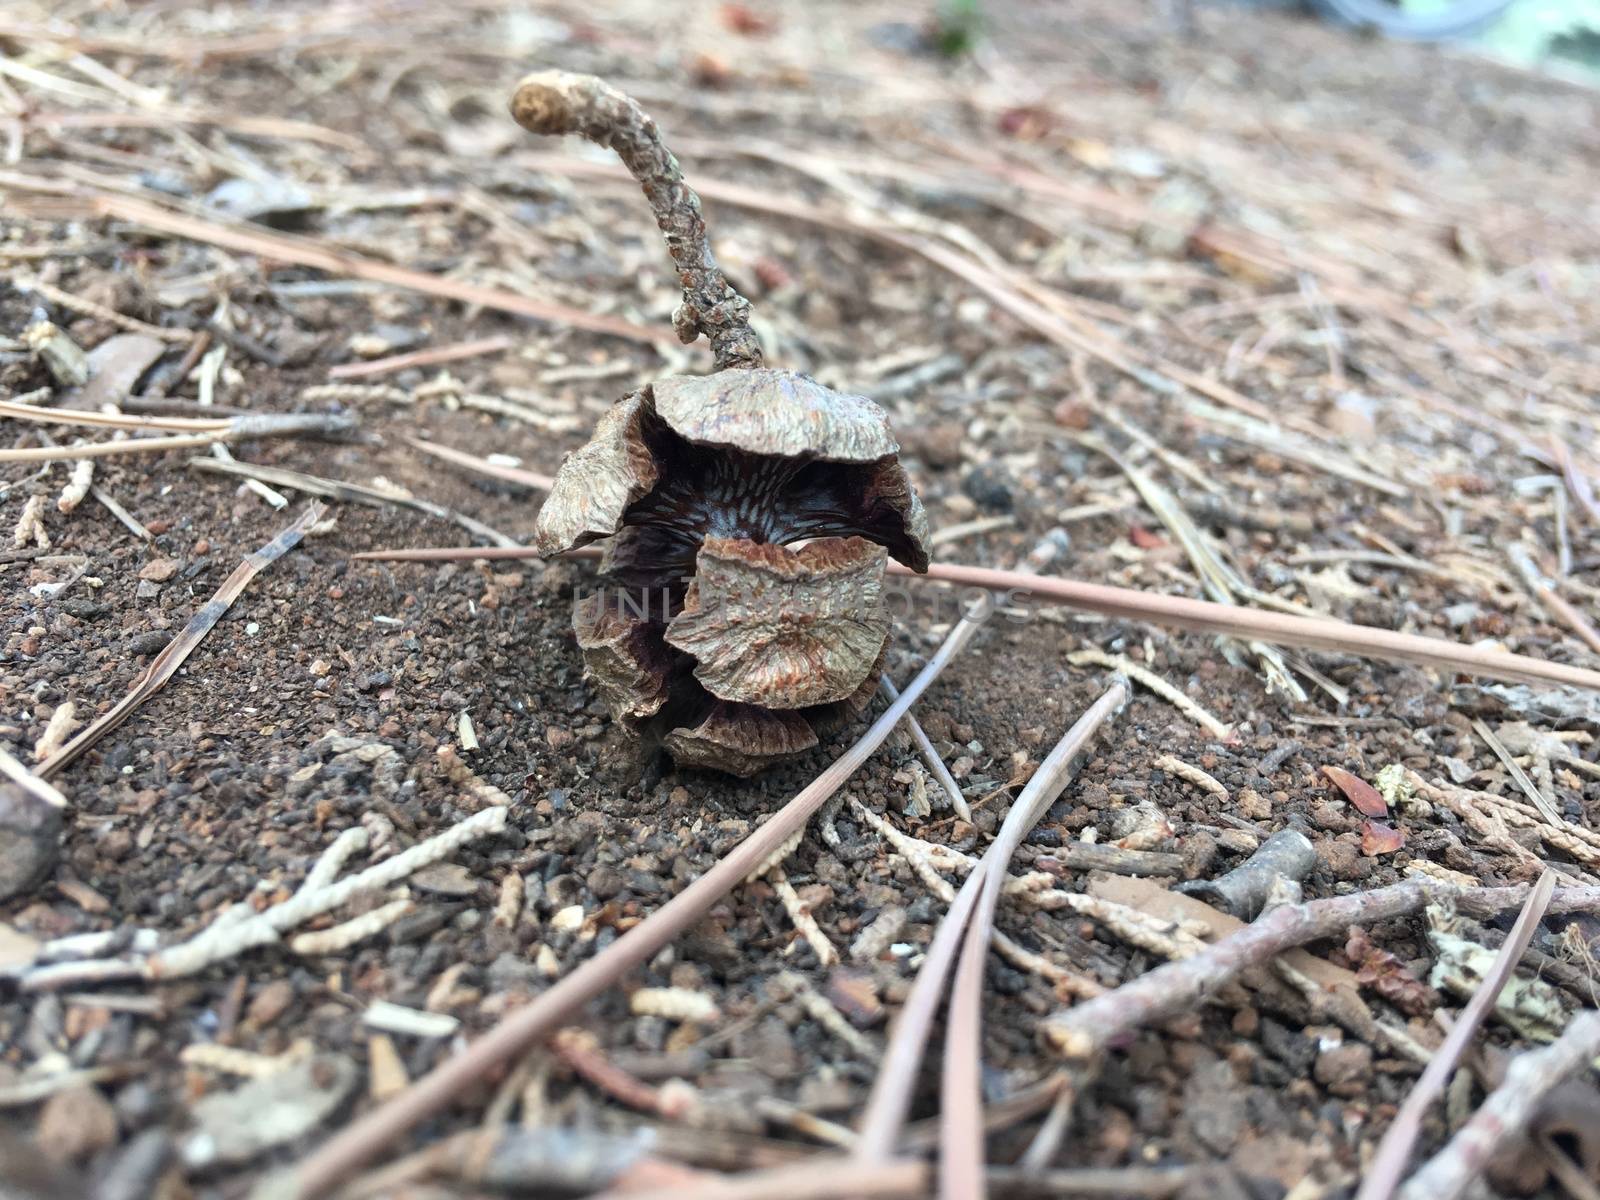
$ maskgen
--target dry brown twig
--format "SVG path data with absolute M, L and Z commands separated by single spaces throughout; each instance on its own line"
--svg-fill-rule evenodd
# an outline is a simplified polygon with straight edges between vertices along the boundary
M 523 78 L 511 99 L 511 116 L 526 129 L 544 135 L 578 134 L 615 152 L 643 190 L 679 271 L 684 302 L 672 319 L 680 340 L 687 344 L 704 334 L 711 346 L 716 369 L 762 366 L 762 350 L 749 324 L 749 303 L 728 285 L 712 251 L 701 214 L 699 198 L 684 180 L 677 160 L 663 143 L 653 119 L 632 99 L 593 76 L 546 70 Z
M 1126 1033 L 1190 1009 L 1245 970 L 1291 948 L 1324 937 L 1340 935 L 1351 925 L 1364 925 L 1417 912 L 1442 895 L 1464 909 L 1496 911 L 1526 902 L 1530 888 L 1449 889 L 1409 880 L 1382 889 L 1279 907 L 1192 957 L 1167 964 L 1101 996 L 1046 1019 L 1040 1030 L 1045 1043 L 1070 1060 L 1088 1060 Z M 1551 900 L 1550 911 L 1572 911 L 1600 904 L 1600 886 L 1558 889 Z

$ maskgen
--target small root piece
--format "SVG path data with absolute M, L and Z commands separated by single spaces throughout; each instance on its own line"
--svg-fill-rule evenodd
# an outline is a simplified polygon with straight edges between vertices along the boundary
M 1225 801 L 1229 799 L 1228 789 L 1216 779 L 1201 768 L 1185 762 L 1170 754 L 1163 754 L 1151 764 L 1158 769 L 1192 784 L 1200 789 Z
M 95 464 L 93 459 L 82 459 L 74 466 L 68 482 L 64 487 L 57 500 L 56 504 L 58 511 L 65 514 L 74 511 L 88 495 L 92 486 Z
M 671 987 L 655 988 L 647 987 L 636 990 L 630 997 L 630 1009 L 634 1014 L 654 1016 L 682 1023 L 708 1024 L 720 1019 L 720 1010 L 709 994 L 684 987 Z
M 804 977 L 795 972 L 785 970 L 776 978 L 779 985 L 789 991 L 794 999 L 816 1023 L 866 1061 L 876 1063 L 881 1057 L 881 1051 L 873 1042 L 854 1027 L 835 1006 Z
M 1227 739 L 1232 733 L 1231 727 L 1214 716 L 1180 690 L 1160 676 L 1122 655 L 1109 655 L 1097 649 L 1087 649 L 1071 653 L 1066 657 L 1069 665 L 1096 665 L 1120 672 L 1170 703 L 1188 716 L 1208 732 L 1220 739 Z
M 78 725 L 75 715 L 75 702 L 65 701 L 56 708 L 47 724 L 46 729 L 34 745 L 33 751 L 36 762 L 45 760 L 62 746 Z
M 810 907 L 799 895 L 780 866 L 769 871 L 769 880 L 795 927 L 812 949 L 822 967 L 831 967 L 839 962 L 838 952 L 810 911 Z
M 281 1055 L 265 1055 L 215 1043 L 192 1043 L 179 1052 L 179 1061 L 191 1068 L 249 1079 L 260 1079 L 277 1073 L 292 1065 L 304 1055 L 295 1048 Z
M 305 957 L 338 953 L 378 934 L 415 909 L 415 903 L 406 896 L 392 901 L 372 911 L 326 929 L 297 935 L 289 943 L 292 952 Z
M 522 875 L 513 869 L 502 879 L 498 897 L 491 923 L 497 928 L 508 929 L 515 928 L 519 920 L 524 902 L 525 886 Z
M 18 548 L 25 548 L 31 543 L 41 550 L 48 550 L 52 543 L 42 519 L 46 497 L 41 493 L 30 496 L 24 506 L 13 532 L 13 545 Z

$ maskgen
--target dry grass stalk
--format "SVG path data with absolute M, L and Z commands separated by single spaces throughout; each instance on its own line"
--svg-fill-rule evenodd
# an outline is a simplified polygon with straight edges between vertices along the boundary
M 322 505 L 312 502 L 301 516 L 264 546 L 247 556 L 206 604 L 199 609 L 184 628 L 145 668 L 125 697 L 37 767 L 41 777 L 53 776 L 128 717 L 135 709 L 167 683 L 260 571 L 299 544 L 307 530 L 323 516 Z
M 488 1067 L 517 1057 L 548 1036 L 586 1001 L 614 985 L 623 974 L 644 962 L 697 921 L 811 817 L 871 755 L 971 637 L 959 625 L 900 697 L 840 758 L 725 857 L 656 912 L 426 1076 L 397 1098 L 354 1121 L 296 1167 L 291 1195 L 307 1199 L 322 1195 L 402 1135 L 479 1081 Z
M 1445 1040 L 1407 1096 L 1369 1164 L 1355 1200 L 1388 1200 L 1399 1184 L 1419 1136 L 1424 1115 L 1445 1088 L 1453 1071 L 1516 969 L 1547 908 L 1557 879 L 1553 872 L 1546 871 L 1531 891 L 1514 927 L 1499 950 L 1492 967 L 1453 1024 Z

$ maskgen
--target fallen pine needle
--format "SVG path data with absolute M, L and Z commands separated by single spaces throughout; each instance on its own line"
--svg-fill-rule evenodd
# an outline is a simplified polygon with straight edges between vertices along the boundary
M 1105 722 L 1121 710 L 1130 695 L 1127 683 L 1118 680 L 1074 723 L 1045 759 L 1011 807 L 997 835 L 972 875 L 981 878 L 980 890 L 964 934 L 964 944 L 953 987 L 947 1025 L 941 1090 L 943 1135 L 940 1140 L 939 1190 L 944 1200 L 981 1200 L 987 1193 L 984 1171 L 981 1080 L 983 983 L 994 918 L 1011 859 L 1023 839 L 1059 795 L 1070 778 L 1076 758 Z
M 187 463 L 191 468 L 205 472 L 223 474 L 285 487 L 334 501 L 356 503 L 377 507 L 392 505 L 411 509 L 436 518 L 450 521 L 503 549 L 520 548 L 514 540 L 476 519 L 438 504 L 407 495 L 395 494 L 356 484 L 327 479 L 292 470 L 229 460 L 194 458 Z
M 93 191 L 68 191 L 64 198 L 101 217 L 128 222 L 179 238 L 319 270 L 338 276 L 379 282 L 438 297 L 528 317 L 562 327 L 606 334 L 649 344 L 673 344 L 676 339 L 671 332 L 467 282 L 395 266 L 358 255 L 323 240 L 269 232 L 253 226 L 220 223 L 179 212 L 140 198 Z M 61 198 L 61 188 L 49 186 L 56 181 L 38 180 L 13 172 L 4 180 L 9 187 L 56 193 Z M 159 330 L 154 334 L 173 341 L 193 339 L 188 330 Z
M 1531 891 L 1517 922 L 1496 956 L 1493 965 L 1451 1027 L 1443 1045 L 1432 1055 L 1423 1073 L 1405 1099 L 1368 1166 L 1355 1200 L 1388 1200 L 1400 1182 L 1422 1128 L 1422 1121 L 1429 1107 L 1444 1090 L 1456 1066 L 1518 966 L 1547 908 L 1557 877 L 1547 869 Z
M 499 336 L 394 355 L 359 363 L 348 363 L 332 367 L 328 372 L 328 378 L 335 380 L 365 378 L 387 374 L 411 368 L 434 365 L 487 354 L 499 353 L 511 348 L 515 343 L 511 337 Z
M 1352 654 L 1376 660 L 1413 662 L 1438 670 L 1527 683 L 1553 684 L 1600 691 L 1600 671 L 1441 639 L 1402 633 L 1326 618 L 1297 616 L 1217 604 L 1206 601 L 1028 573 L 955 564 L 935 563 L 921 576 L 891 560 L 888 570 L 891 575 L 973 586 L 1024 597 L 1032 594 L 1064 607 L 1195 632 L 1224 635 L 1332 653 Z M 352 555 L 353 560 L 428 562 L 541 558 L 530 546 L 512 549 L 435 548 L 375 550 Z M 598 550 L 589 548 L 566 555 L 570 558 L 599 557 Z
M 397 1138 L 449 1104 L 461 1092 L 476 1085 L 495 1065 L 514 1060 L 548 1037 L 569 1017 L 699 921 L 718 901 L 772 855 L 799 828 L 865 763 L 969 639 L 955 630 L 900 696 L 849 749 L 746 839 L 660 909 L 391 1100 L 352 1122 L 295 1167 L 285 1195 L 307 1199 L 324 1195 L 376 1155 L 392 1148 Z M 957 630 L 973 628 L 963 621 Z
M 959 818 L 970 823 L 972 819 L 972 812 L 959 786 L 923 728 L 914 715 L 908 712 L 906 718 L 906 725 L 914 740 L 925 763 L 947 796 L 953 810 Z M 880 676 L 879 687 L 892 702 L 898 698 L 899 692 L 888 676 Z
M 846 1195 L 864 1200 L 925 1196 L 930 1183 L 928 1165 L 919 1161 L 893 1160 L 865 1166 L 851 1159 L 820 1155 L 796 1164 L 733 1176 L 704 1175 L 692 1183 L 681 1186 L 605 1191 L 592 1200 L 831 1200 Z
M 537 490 L 548 491 L 554 484 L 553 477 L 519 468 L 500 465 L 456 449 L 408 436 L 405 441 L 415 449 L 423 453 L 462 467 L 479 474 Z
M 1509 1065 L 1502 1083 L 1439 1153 L 1412 1177 L 1399 1193 L 1400 1200 L 1454 1200 L 1478 1179 L 1499 1150 L 1525 1130 L 1538 1107 L 1556 1085 L 1590 1065 L 1600 1053 L 1600 1011 L 1590 1010 L 1575 1015 L 1559 1038 L 1550 1045 L 1516 1056 Z
M 298 519 L 259 549 L 246 557 L 207 603 L 200 608 L 183 629 L 146 667 L 124 698 L 39 765 L 36 772 L 45 779 L 58 772 L 127 718 L 135 709 L 165 685 L 260 571 L 299 544 L 307 530 L 323 516 L 323 506 L 313 501 Z
M 42 802 L 53 807 L 65 809 L 69 805 L 66 797 L 56 788 L 34 771 L 31 771 L 0 745 L 0 774 Z

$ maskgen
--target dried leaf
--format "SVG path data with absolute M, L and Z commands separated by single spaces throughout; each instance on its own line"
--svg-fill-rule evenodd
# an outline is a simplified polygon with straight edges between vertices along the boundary
M 1382 794 L 1370 784 L 1342 768 L 1330 765 L 1322 768 L 1324 775 L 1338 787 L 1352 804 L 1365 816 L 1375 818 L 1388 816 L 1388 806 Z
M 1357 981 L 1363 987 L 1371 989 L 1407 1016 L 1426 1016 L 1438 1007 L 1441 999 L 1435 990 L 1409 972 L 1399 958 L 1374 944 L 1366 930 L 1358 926 L 1352 926 L 1344 949 L 1355 968 Z
M 1169 543 L 1160 536 L 1137 524 L 1130 525 L 1129 535 L 1131 543 L 1140 549 L 1155 550 L 1167 547 Z
M 1403 848 L 1405 844 L 1405 837 L 1402 832 L 1380 821 L 1369 820 L 1362 822 L 1361 831 L 1362 853 L 1369 857 L 1393 853 Z

